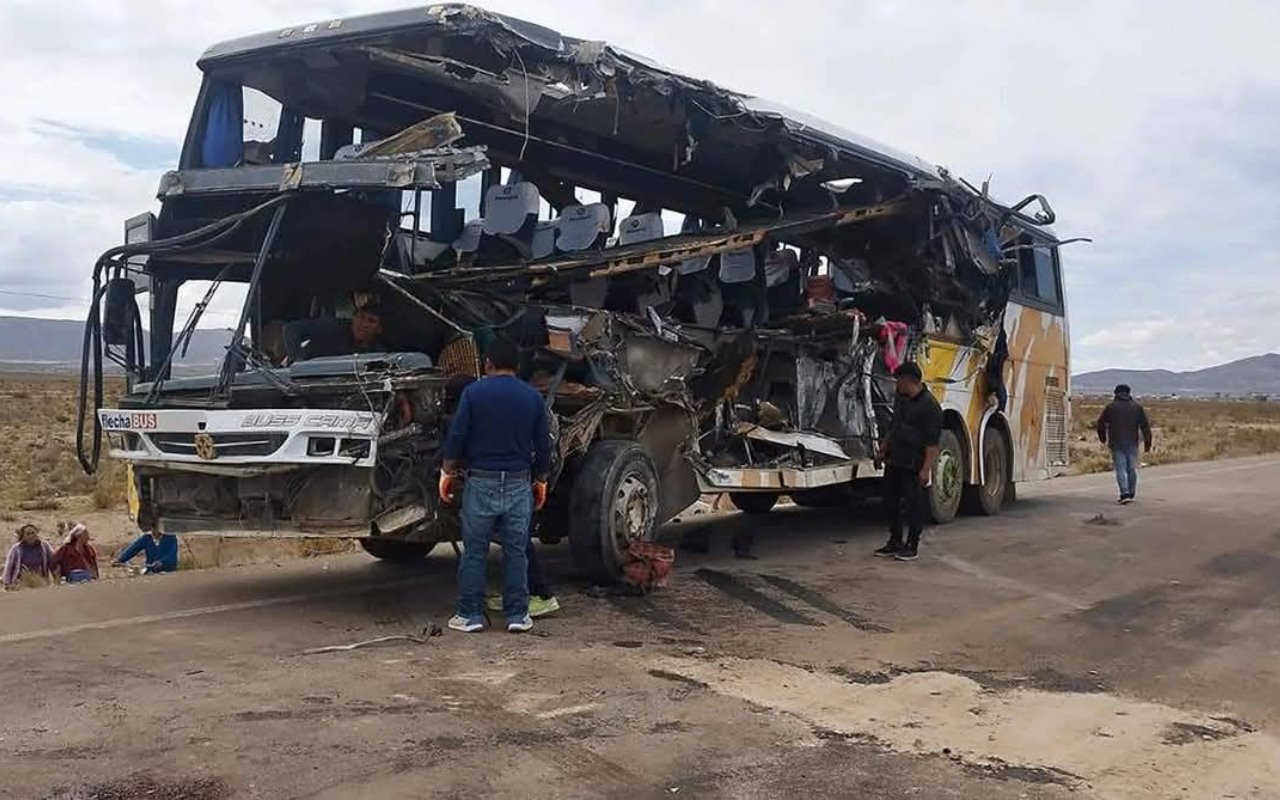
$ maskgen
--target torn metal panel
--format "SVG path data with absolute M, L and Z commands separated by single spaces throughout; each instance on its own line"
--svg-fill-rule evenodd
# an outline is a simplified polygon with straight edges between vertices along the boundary
M 870 472 L 873 466 L 868 462 L 802 469 L 739 468 L 702 466 L 697 472 L 702 491 L 706 493 L 753 491 L 782 493 L 792 491 L 815 489 L 825 486 L 845 484 L 851 481 L 861 472 Z
M 645 335 L 632 335 L 624 338 L 619 360 L 619 366 L 627 381 L 640 392 L 661 394 L 671 392 L 685 394 L 684 383 L 703 359 L 705 352 L 692 346 L 674 343 Z
M 648 415 L 638 438 L 652 458 L 657 469 L 661 488 L 658 518 L 666 522 L 698 499 L 699 492 L 698 481 L 691 464 L 685 457 L 690 442 L 696 439 L 699 426 L 697 417 L 679 408 L 665 408 Z
M 735 429 L 738 434 L 754 440 L 761 441 L 792 448 L 800 448 L 841 460 L 848 459 L 848 455 L 838 441 L 819 434 L 796 431 L 776 431 L 748 423 L 740 423 Z
M 490 166 L 482 146 L 445 151 L 439 154 L 395 162 L 358 160 L 309 162 L 280 165 L 252 165 L 226 169 L 191 169 L 166 172 L 160 182 L 156 197 L 163 199 L 184 196 L 346 189 L 438 189 L 443 182 L 455 182 L 480 173 Z

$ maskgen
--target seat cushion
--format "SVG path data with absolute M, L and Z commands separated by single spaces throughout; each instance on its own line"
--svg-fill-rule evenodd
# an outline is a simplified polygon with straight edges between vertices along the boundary
M 491 187 L 485 192 L 483 232 L 487 235 L 515 235 L 528 225 L 531 218 L 536 219 L 539 208 L 539 196 L 536 186 L 528 181 Z
M 755 277 L 757 268 L 755 252 L 753 248 L 745 248 L 740 250 L 725 252 L 720 255 L 719 279 L 726 284 L 742 283 L 750 281 Z
M 586 205 L 572 205 L 565 208 L 557 220 L 558 234 L 555 247 L 562 252 L 581 252 L 597 245 L 600 239 L 608 235 L 611 230 L 610 212 L 607 206 L 598 203 Z
M 452 245 L 454 250 L 459 253 L 473 253 L 477 250 L 484 225 L 484 219 L 475 219 L 466 223 L 461 233 Z
M 534 230 L 531 248 L 532 257 L 536 259 L 551 255 L 555 250 L 555 242 L 558 226 L 555 220 L 541 221 L 537 223 Z
M 623 245 L 663 238 L 666 234 L 661 214 L 657 212 L 629 216 L 622 221 L 619 227 L 619 244 Z

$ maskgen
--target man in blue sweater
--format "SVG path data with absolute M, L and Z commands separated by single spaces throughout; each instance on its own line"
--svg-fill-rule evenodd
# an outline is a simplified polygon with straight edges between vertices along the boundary
M 460 514 L 464 549 L 458 572 L 459 590 L 455 615 L 447 623 L 452 630 L 475 632 L 484 629 L 485 571 L 490 540 L 496 530 L 504 555 L 503 611 L 509 632 L 531 631 L 532 621 L 528 614 L 527 549 L 532 513 L 545 504 L 551 456 L 551 443 L 546 409 L 540 394 L 516 376 L 520 353 L 512 343 L 501 339 L 490 344 L 486 357 L 486 377 L 471 384 L 463 391 L 446 440 L 439 489 L 441 503 L 452 503 L 456 483 L 466 469 Z
M 115 558 L 116 565 L 124 565 L 141 552 L 145 552 L 145 565 L 143 571 L 146 574 L 177 571 L 179 550 L 177 537 L 171 534 L 163 534 L 155 530 L 140 536 Z

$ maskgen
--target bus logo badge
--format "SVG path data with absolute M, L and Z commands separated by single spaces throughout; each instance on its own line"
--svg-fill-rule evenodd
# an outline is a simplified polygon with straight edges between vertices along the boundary
M 217 451 L 213 437 L 206 433 L 200 433 L 195 435 L 194 440 L 194 446 L 196 455 L 203 460 L 211 460 L 217 458 Z

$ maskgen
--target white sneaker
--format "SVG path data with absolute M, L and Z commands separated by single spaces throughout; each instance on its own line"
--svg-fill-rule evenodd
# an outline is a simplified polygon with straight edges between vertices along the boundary
M 483 621 L 478 619 L 472 619 L 459 615 L 455 615 L 448 620 L 447 626 L 453 630 L 466 633 L 472 633 L 482 631 L 484 627 Z
M 522 633 L 531 631 L 533 627 L 533 620 L 527 613 L 522 618 L 508 621 L 507 630 L 510 633 Z

